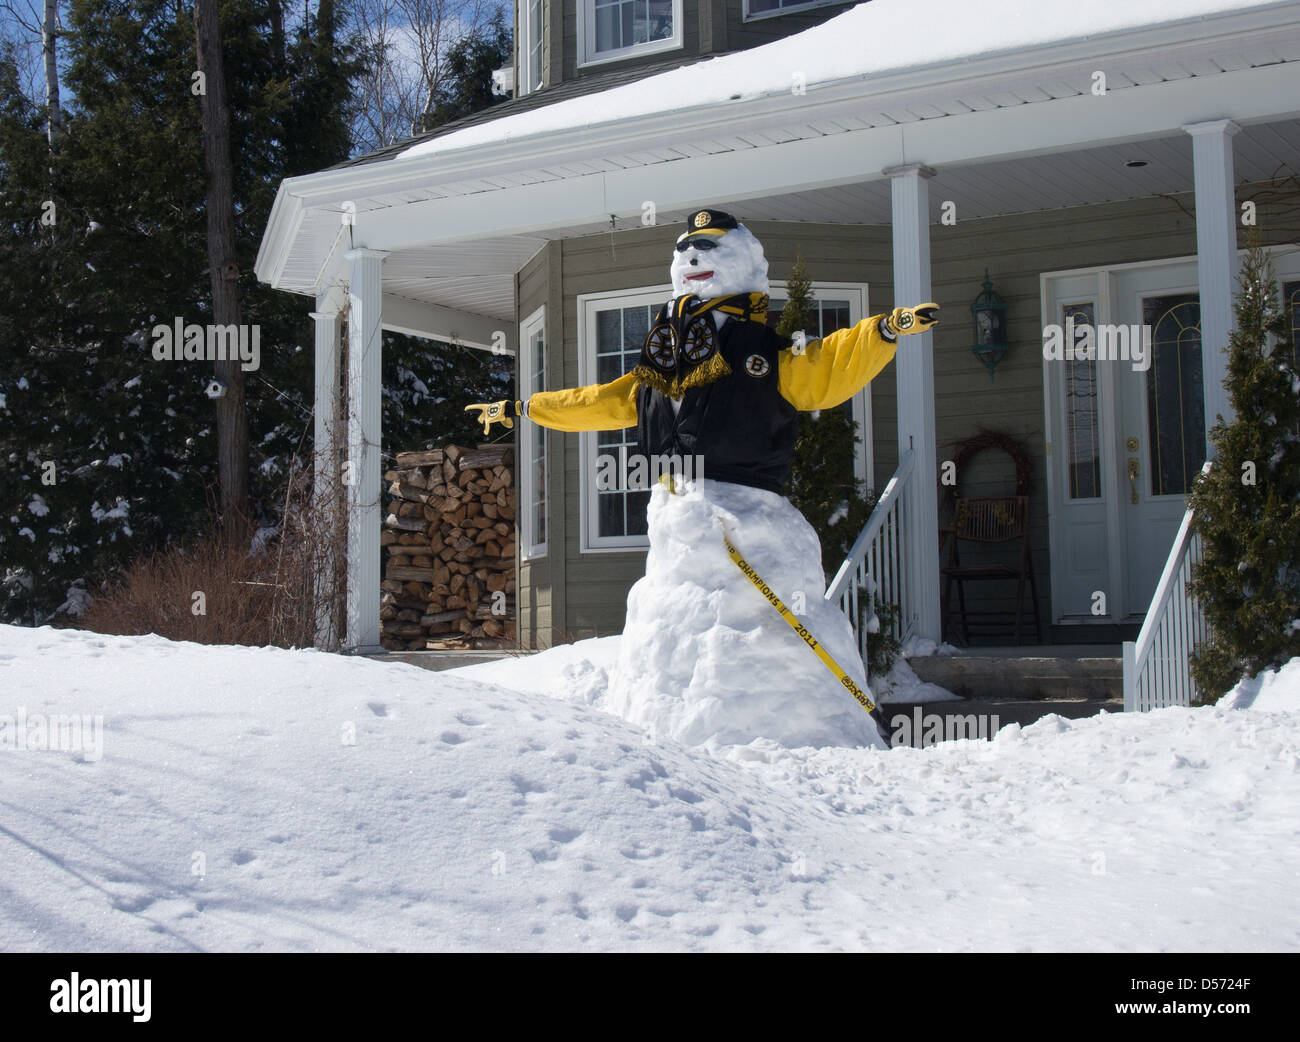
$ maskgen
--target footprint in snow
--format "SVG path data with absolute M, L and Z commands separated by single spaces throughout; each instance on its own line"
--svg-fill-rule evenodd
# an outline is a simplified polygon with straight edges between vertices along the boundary
M 518 774 L 513 774 L 510 779 L 516 790 L 519 794 L 526 797 L 531 793 L 542 793 L 546 792 L 545 787 Z
M 368 702 L 367 706 L 377 717 L 387 717 L 389 714 L 388 708 L 385 704 L 377 702 Z
M 146 892 L 129 895 L 119 895 L 112 900 L 113 909 L 133 914 L 142 912 L 154 903 L 155 899 L 152 894 Z

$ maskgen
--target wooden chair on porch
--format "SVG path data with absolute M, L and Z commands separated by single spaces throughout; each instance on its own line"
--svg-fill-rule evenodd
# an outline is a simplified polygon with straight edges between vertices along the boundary
M 951 609 L 951 587 L 956 582 L 962 634 L 968 645 L 970 641 L 964 586 L 967 582 L 1016 579 L 1017 593 L 1014 639 L 1016 644 L 1020 643 L 1026 582 L 1030 590 L 1037 642 L 1041 644 L 1043 640 L 1035 580 L 1029 546 L 1029 497 L 1025 495 L 1004 497 L 955 498 L 952 524 L 945 528 L 949 548 L 948 561 L 940 567 L 944 581 L 942 616 L 946 626 Z M 997 544 L 1018 544 L 1016 564 L 985 560 L 978 563 L 961 563 L 959 546 L 963 541 L 986 547 Z

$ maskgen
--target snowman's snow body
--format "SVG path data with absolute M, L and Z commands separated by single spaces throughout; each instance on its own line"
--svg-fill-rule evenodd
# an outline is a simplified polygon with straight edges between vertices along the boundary
M 783 495 L 706 478 L 685 484 L 675 495 L 662 485 L 652 490 L 648 513 L 650 547 L 645 574 L 630 590 L 618 664 L 613 672 L 606 707 L 658 735 L 689 743 L 746 744 L 763 737 L 788 746 L 883 745 L 873 721 L 732 561 L 725 548 L 722 525 L 743 557 L 812 633 L 864 692 L 867 686 L 851 627 L 837 607 L 825 601 L 818 535 Z

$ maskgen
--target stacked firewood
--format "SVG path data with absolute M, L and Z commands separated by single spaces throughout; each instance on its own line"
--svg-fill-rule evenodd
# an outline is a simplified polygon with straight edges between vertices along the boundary
M 388 508 L 380 541 L 387 555 L 381 596 L 382 646 L 391 650 L 498 648 L 516 644 L 515 513 L 512 447 L 489 445 L 467 450 L 453 445 L 444 449 L 398 453 L 395 468 L 385 474 Z

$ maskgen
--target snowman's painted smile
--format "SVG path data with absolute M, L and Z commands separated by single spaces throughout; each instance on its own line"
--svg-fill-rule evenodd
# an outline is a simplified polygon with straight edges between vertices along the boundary
M 699 281 L 706 280 L 713 277 L 714 272 L 711 270 L 696 274 L 687 276 L 686 281 Z

